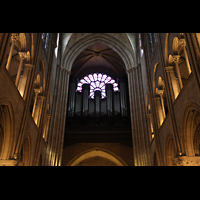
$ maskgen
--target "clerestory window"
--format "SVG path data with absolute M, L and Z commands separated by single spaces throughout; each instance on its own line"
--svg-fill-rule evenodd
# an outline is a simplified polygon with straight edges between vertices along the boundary
M 141 58 L 143 55 L 142 42 L 141 39 L 141 33 L 139 33 L 139 41 L 141 53 Z
M 50 34 L 48 33 L 42 33 L 42 40 L 46 51 L 47 51 L 49 42 L 49 38 Z
M 148 37 L 149 41 L 150 53 L 152 57 L 152 55 L 155 47 L 156 41 L 156 34 L 154 33 L 148 33 Z
M 75 91 L 82 92 L 82 85 L 85 84 L 90 84 L 90 92 L 89 97 L 92 99 L 94 99 L 94 94 L 97 90 L 101 91 L 101 99 L 104 99 L 106 96 L 106 90 L 105 85 L 108 84 L 112 84 L 113 86 L 113 91 L 115 92 L 119 91 L 118 84 L 119 83 L 116 83 L 114 79 L 109 76 L 105 74 L 99 73 L 92 73 L 94 74 L 90 74 L 82 78 L 79 82 L 77 86 L 77 90 Z

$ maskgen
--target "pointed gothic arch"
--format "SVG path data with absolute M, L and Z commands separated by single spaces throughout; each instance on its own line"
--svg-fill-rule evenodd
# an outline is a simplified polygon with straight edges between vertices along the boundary
M 68 162 L 67 166 L 76 166 L 88 159 L 98 157 L 106 159 L 113 163 L 117 166 L 128 166 L 126 162 L 116 154 L 108 150 L 104 149 L 97 147 L 99 148 L 93 148 L 85 151 L 81 153 L 76 156 L 71 160 Z
M 1 135 L 0 133 L 1 140 L 0 138 L 1 144 L 0 155 L 0 159 L 4 159 L 6 160 L 12 157 L 13 155 L 15 139 L 16 139 L 15 130 L 15 126 L 14 113 L 13 109 L 12 104 L 10 101 L 3 99 L 1 99 L 0 102 L 0 121 Z
M 20 158 L 20 160 L 23 164 L 25 166 L 31 166 L 32 158 L 32 144 L 31 137 L 30 133 L 29 133 L 25 134 L 25 135 L 21 148 L 20 155 L 21 153 Z
M 111 36 L 106 34 L 94 33 L 83 38 L 76 42 L 69 50 L 66 48 L 65 48 L 61 65 L 64 68 L 68 71 L 71 72 L 72 66 L 76 58 L 83 50 L 89 46 L 94 44 L 98 42 L 102 43 L 108 46 L 112 49 L 117 52 L 122 59 L 126 67 L 126 70 L 128 70 L 135 66 L 136 64 L 134 57 L 131 54 L 125 45 L 115 38 Z
M 191 103 L 186 105 L 184 110 L 181 125 L 181 135 L 182 151 L 183 155 L 190 156 L 199 156 L 200 154 L 200 132 L 199 128 L 200 122 L 200 106 L 194 103 Z
M 169 133 L 166 136 L 165 140 L 164 153 L 164 157 L 165 165 L 168 166 L 173 166 L 174 164 L 173 160 L 174 160 L 176 152 L 175 149 L 175 145 L 173 137 L 173 135 Z

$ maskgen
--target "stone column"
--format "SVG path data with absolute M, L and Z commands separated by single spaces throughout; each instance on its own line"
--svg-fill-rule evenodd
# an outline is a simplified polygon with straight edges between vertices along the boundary
M 38 126 L 39 128 L 41 115 L 43 103 L 45 97 L 43 96 L 38 96 L 37 103 L 35 110 L 34 120 L 37 126 Z
M 19 82 L 18 89 L 21 95 L 24 99 L 26 99 L 27 89 L 29 88 L 27 88 L 29 84 L 30 78 L 31 73 L 30 73 L 33 67 L 33 65 L 29 64 L 25 64 L 24 67 L 24 71 L 23 76 L 20 80 Z
M 176 69 L 177 73 L 180 86 L 181 90 L 183 87 L 181 76 L 180 71 L 178 64 L 179 58 L 180 60 L 180 55 L 174 55 L 173 58 L 173 60 L 176 66 Z
M 180 44 L 183 48 L 186 62 L 189 75 L 191 73 L 191 69 L 188 57 L 186 48 L 186 44 L 185 39 L 180 39 Z
M 163 117 L 163 113 L 161 108 L 160 97 L 154 97 L 154 99 L 156 111 L 158 122 L 158 126 L 159 128 L 162 124 L 164 120 Z
M 75 112 L 75 102 L 76 86 L 76 80 L 75 78 L 71 78 L 70 81 L 69 97 L 69 102 L 68 115 L 69 117 L 73 117 Z
M 57 115 L 59 91 L 60 85 L 61 73 L 61 69 L 59 65 L 57 65 L 55 81 L 54 92 L 52 96 L 52 102 L 51 117 L 49 127 L 49 132 L 48 143 L 47 150 L 46 163 L 45 165 L 51 165 L 53 150 L 54 152 L 53 147 L 55 135 L 56 130 L 55 127 L 57 120 Z
M 58 166 L 61 166 L 62 155 L 63 147 L 64 138 L 65 126 L 66 117 L 67 103 L 68 90 L 69 86 L 68 88 L 69 84 L 69 77 L 71 72 L 70 72 L 66 70 L 65 73 L 65 83 L 67 90 L 65 90 L 65 93 L 63 97 L 64 99 L 64 109 L 63 116 L 62 131 L 62 136 L 60 146 L 59 155 L 58 162 Z
M 149 131 L 150 142 L 153 138 L 155 136 L 151 133 L 153 133 L 153 128 L 151 116 L 151 113 L 149 113 L 145 116 L 147 116 L 148 125 Z
M 107 112 L 109 117 L 112 116 L 113 116 L 113 102 L 112 104 L 113 100 L 113 85 L 111 84 L 106 84 L 106 88 L 107 100 Z
M 20 57 L 20 62 L 18 70 L 17 75 L 15 82 L 16 87 L 18 87 L 20 76 L 22 69 L 23 64 L 23 60 L 27 57 L 27 54 L 24 52 L 20 52 L 18 53 Z
M 83 108 L 82 112 L 84 117 L 88 116 L 88 108 L 89 110 L 88 103 L 89 93 L 90 85 L 88 84 L 83 84 L 82 88 L 83 96 Z
M 157 91 L 159 96 L 160 96 L 162 108 L 164 120 L 166 117 L 164 104 L 164 101 L 163 96 L 164 90 L 159 90 Z
M 166 69 L 169 82 L 169 85 L 172 98 L 172 101 L 174 101 L 177 97 L 180 92 L 180 88 L 177 82 L 177 79 L 176 79 L 173 66 L 169 66 L 164 68 Z
M 64 118 L 63 115 L 63 113 L 64 111 L 66 116 L 66 112 L 64 110 L 65 105 L 63 104 L 64 102 L 64 95 L 66 91 L 66 86 L 65 82 L 66 78 L 65 69 L 63 68 L 61 68 L 61 71 L 62 75 L 60 80 L 61 82 L 61 87 L 59 88 L 60 92 L 60 96 L 59 98 L 60 100 L 58 101 L 59 105 L 58 112 L 59 113 L 57 117 L 57 123 L 55 127 L 55 141 L 53 147 L 55 153 L 52 160 L 52 165 L 56 166 L 58 162 L 59 152 L 60 147 L 60 143 L 62 136 L 63 132 L 62 134 L 62 126 Z
M 56 162 L 57 151 L 57 147 L 59 143 L 59 140 L 61 135 L 60 131 L 61 125 L 61 121 L 62 123 L 63 118 L 61 118 L 62 113 L 63 109 L 62 99 L 64 91 L 62 90 L 64 90 L 66 86 L 64 84 L 64 80 L 65 76 L 63 68 L 60 68 L 60 73 L 59 84 L 57 100 L 56 105 L 57 103 L 57 109 L 56 114 L 54 119 L 55 121 L 54 129 L 53 134 L 52 151 L 51 161 L 51 165 L 54 166 Z
M 45 141 L 46 142 L 47 142 L 48 132 L 49 128 L 49 124 L 51 115 L 48 114 L 46 117 L 46 122 L 44 132 L 43 137 Z
M 36 102 L 37 102 L 38 94 L 40 93 L 40 89 L 34 89 L 35 95 L 34 103 L 32 112 L 32 116 L 33 118 L 35 114 Z
M 16 41 L 19 40 L 19 37 L 17 33 L 12 33 L 11 36 L 12 44 L 10 49 L 9 56 L 7 62 L 6 69 L 9 70 L 10 64 L 12 57 L 12 55 L 15 44 Z
M 139 160 L 140 152 L 138 146 L 137 129 L 136 120 L 135 111 L 134 113 L 135 107 L 134 91 L 133 88 L 133 72 L 132 74 L 133 69 L 131 69 L 127 71 L 128 78 L 129 90 L 130 107 L 131 122 L 132 132 L 133 149 L 133 153 L 135 166 L 139 166 L 140 164 L 140 158 Z

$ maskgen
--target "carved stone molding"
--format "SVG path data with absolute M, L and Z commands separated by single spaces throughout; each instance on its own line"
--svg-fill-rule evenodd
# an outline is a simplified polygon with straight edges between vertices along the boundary
M 133 71 L 138 67 L 136 66 L 131 68 L 127 70 L 126 69 L 127 74 L 128 74 Z
M 156 87 L 156 93 L 161 96 L 163 96 L 164 90 L 158 90 Z
M 18 162 L 18 160 L 0 160 L 0 166 L 16 166 Z
M 173 61 L 174 63 L 178 63 L 179 59 L 180 59 L 180 55 L 174 55 L 173 57 Z
M 12 41 L 16 41 L 19 40 L 19 35 L 16 33 L 12 33 L 11 35 L 11 39 Z
M 175 158 L 173 159 L 175 167 L 176 166 L 200 166 L 200 156 L 190 156 L 192 157 L 186 156 L 180 156 L 182 157 Z
M 25 52 L 20 52 L 18 53 L 20 57 L 20 58 L 24 59 L 27 58 L 27 53 Z
M 63 71 L 69 75 L 71 74 L 71 71 L 69 71 L 66 69 L 62 67 L 60 67 L 62 71 Z
M 186 46 L 186 44 L 185 39 L 180 39 L 180 41 L 179 42 L 181 46 Z

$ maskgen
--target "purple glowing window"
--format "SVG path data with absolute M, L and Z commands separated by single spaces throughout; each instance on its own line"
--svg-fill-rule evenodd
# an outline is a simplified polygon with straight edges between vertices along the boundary
M 105 84 L 112 84 L 113 86 L 113 91 L 115 92 L 119 91 L 118 84 L 119 83 L 116 83 L 114 79 L 113 79 L 109 76 L 105 74 L 99 73 L 93 73 L 95 74 L 90 74 L 82 78 L 79 82 L 77 86 L 77 92 L 82 92 L 82 85 L 85 84 L 90 84 L 90 92 L 89 97 L 93 99 L 94 99 L 94 92 L 98 90 L 99 91 L 101 91 L 101 97 L 103 100 L 106 96 Z

